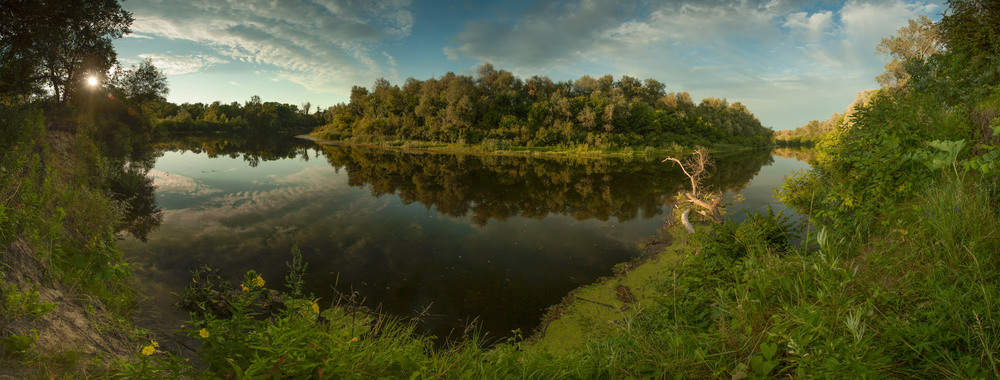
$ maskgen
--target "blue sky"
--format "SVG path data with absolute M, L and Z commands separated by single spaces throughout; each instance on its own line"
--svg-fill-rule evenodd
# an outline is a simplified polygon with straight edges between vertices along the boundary
M 778 130 L 793 128 L 844 110 L 860 90 L 877 87 L 874 77 L 882 71 L 884 58 L 875 54 L 875 46 L 911 19 L 924 14 L 937 21 L 944 8 L 944 0 L 803 1 L 799 0 L 675 0 L 459 1 L 271 0 L 127 0 L 123 6 L 134 14 L 133 33 L 115 42 L 120 60 L 126 67 L 148 57 L 168 75 L 171 102 L 243 102 L 258 94 L 263 100 L 325 107 L 347 101 L 351 85 L 371 86 L 381 76 L 400 86 L 408 77 L 425 79 L 451 72 L 470 75 L 485 61 L 525 79 L 538 74 L 557 80 L 574 80 L 583 75 L 650 78 L 666 83 L 668 92 L 690 91 L 693 99 L 715 97 L 743 103 L 766 125 Z

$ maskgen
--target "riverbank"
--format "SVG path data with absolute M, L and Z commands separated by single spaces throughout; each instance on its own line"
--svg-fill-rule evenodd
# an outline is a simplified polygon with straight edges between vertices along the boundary
M 695 150 L 691 148 L 687 148 L 677 145 L 667 148 L 644 147 L 640 148 L 627 147 L 613 150 L 605 150 L 586 146 L 572 147 L 552 147 L 496 146 L 484 144 L 468 144 L 433 142 L 409 140 L 388 140 L 366 141 L 332 140 L 308 134 L 294 136 L 326 145 L 361 146 L 397 150 L 407 152 L 422 152 L 452 154 L 508 156 L 561 157 L 586 157 L 590 158 L 615 157 L 646 157 L 650 158 L 685 155 Z M 723 144 L 717 144 L 710 148 L 709 153 L 719 153 L 761 149 L 768 149 L 772 147 L 751 147 Z
M 672 276 L 677 265 L 682 265 L 684 258 L 695 251 L 688 240 L 689 236 L 681 226 L 663 227 L 657 235 L 638 245 L 643 254 L 634 260 L 616 265 L 614 276 L 603 278 L 592 284 L 583 286 L 572 291 L 558 304 L 550 307 L 541 324 L 527 340 L 526 349 L 543 351 L 555 354 L 564 354 L 585 348 L 587 344 L 618 336 L 623 330 L 631 328 L 632 320 L 653 305 L 665 275 Z
M 136 299 L 127 264 L 114 246 L 116 239 L 113 227 L 122 216 L 115 200 L 100 188 L 107 185 L 96 178 L 110 182 L 121 178 L 124 173 L 116 171 L 114 166 L 97 164 L 101 159 L 93 142 L 76 134 L 57 130 L 45 130 L 41 117 L 30 117 L 31 109 L 3 108 L 0 117 L 14 115 L 15 127 L 0 153 L 0 166 L 6 171 L 0 179 L 0 378 L 60 378 L 78 374 L 93 376 L 114 372 L 117 365 L 132 360 L 145 332 L 133 325 L 130 315 Z

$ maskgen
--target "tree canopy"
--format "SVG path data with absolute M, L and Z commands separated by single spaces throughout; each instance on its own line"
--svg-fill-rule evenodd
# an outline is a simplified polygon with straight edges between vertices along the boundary
M 944 46 L 940 34 L 938 25 L 927 17 L 922 15 L 916 20 L 908 20 L 908 25 L 899 29 L 896 35 L 882 39 L 880 43 L 876 48 L 876 52 L 886 56 L 888 60 L 885 66 L 885 72 L 875 79 L 884 87 L 899 87 L 905 84 L 910 77 L 905 68 L 905 62 L 912 59 L 925 61 L 932 55 L 943 51 Z
M 584 76 L 575 81 L 556 82 L 546 77 L 536 75 L 524 81 L 507 71 L 497 69 L 488 63 L 479 67 L 476 77 L 448 73 L 442 77 L 423 80 L 409 78 L 401 88 L 384 79 L 377 80 L 371 89 L 358 86 L 352 88 L 349 103 L 337 105 L 324 110 L 325 125 L 315 131 L 317 136 L 330 139 L 359 138 L 419 140 L 507 146 L 587 146 L 604 149 L 631 146 L 660 146 L 674 144 L 689 146 L 722 143 L 749 145 L 763 145 L 769 142 L 772 134 L 744 105 L 710 97 L 695 105 L 688 93 L 665 93 L 666 85 L 654 79 L 641 80 L 626 75 L 616 80 L 610 74 L 599 78 Z
M 143 104 L 144 112 L 151 118 L 158 131 L 169 133 L 229 132 L 244 133 L 273 133 L 294 134 L 307 133 L 321 123 L 322 116 L 318 114 L 310 114 L 305 105 L 302 110 L 296 105 L 262 100 L 259 96 L 254 96 L 242 104 L 238 102 L 224 103 L 217 101 L 210 104 L 200 103 L 173 104 L 162 99 L 151 100 Z
M 41 95 L 46 87 L 51 91 L 55 102 L 67 102 L 88 76 L 103 77 L 118 61 L 111 41 L 128 33 L 134 17 L 115 0 L 9 0 L 0 9 L 0 91 L 15 96 Z
M 166 76 L 159 70 L 155 67 L 150 59 L 146 59 L 137 66 L 134 66 L 128 69 L 121 69 L 117 71 L 111 80 L 112 85 L 122 91 L 125 96 L 135 102 L 140 104 L 147 101 L 166 101 L 165 97 L 169 92 Z

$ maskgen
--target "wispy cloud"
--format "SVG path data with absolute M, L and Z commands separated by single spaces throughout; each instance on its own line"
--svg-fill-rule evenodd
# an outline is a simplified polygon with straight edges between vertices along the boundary
M 147 54 L 140 54 L 138 57 L 152 60 L 154 65 L 168 75 L 179 75 L 193 73 L 212 66 L 223 63 L 228 63 L 228 61 L 217 57 L 205 55 L 174 55 L 166 53 L 151 53 Z
M 310 90 L 321 92 L 344 92 L 361 77 L 366 80 L 392 66 L 393 62 L 385 58 L 378 43 L 408 36 L 415 22 L 407 0 L 370 2 L 358 1 L 313 0 L 272 2 L 225 0 L 184 0 L 178 1 L 151 0 L 125 3 L 135 15 L 133 30 L 138 34 L 176 40 L 192 41 L 213 49 L 216 54 L 231 60 L 255 64 L 268 74 L 298 83 Z M 204 68 L 192 58 L 182 62 L 175 60 L 177 73 L 187 73 Z
M 125 38 L 144 39 L 153 39 L 153 37 L 147 35 L 132 33 L 122 36 Z
M 449 47 L 444 53 L 451 55 L 458 53 L 478 59 L 506 64 L 533 66 L 574 63 L 584 55 L 604 31 L 619 25 L 626 17 L 629 6 L 615 0 L 557 2 L 534 8 L 514 20 L 483 19 L 466 21 L 464 30 L 454 38 L 455 46 Z

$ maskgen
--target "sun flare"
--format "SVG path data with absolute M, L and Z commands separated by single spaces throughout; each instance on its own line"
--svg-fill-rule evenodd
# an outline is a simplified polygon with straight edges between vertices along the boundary
M 98 79 L 95 77 L 88 77 L 87 80 L 88 85 L 92 87 L 97 85 L 98 83 Z

